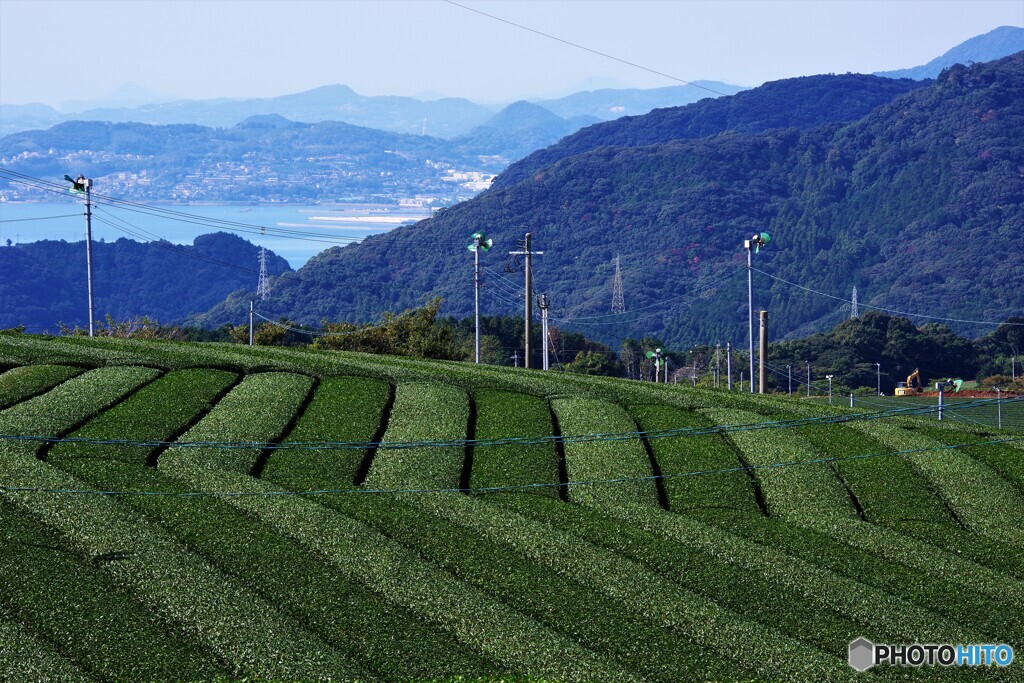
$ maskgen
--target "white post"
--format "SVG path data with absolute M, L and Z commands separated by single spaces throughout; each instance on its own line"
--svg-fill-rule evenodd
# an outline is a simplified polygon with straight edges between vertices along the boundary
M 93 282 L 92 257 L 91 220 L 91 194 L 92 180 L 79 176 L 78 181 L 84 185 L 85 196 L 86 222 L 87 277 L 88 301 L 89 314 L 88 327 L 88 333 L 90 337 L 94 337 L 94 305 Z
M 481 361 L 481 345 L 480 322 L 480 254 L 481 242 L 480 237 L 474 237 L 474 280 L 475 320 L 475 363 L 479 364 Z
M 750 240 L 746 240 L 744 244 L 747 251 L 748 285 L 748 340 L 749 362 L 751 383 L 750 386 L 750 393 L 754 393 L 753 383 L 754 369 L 753 321 L 752 288 L 752 261 L 753 245 Z
M 996 390 L 997 396 L 997 427 L 1000 431 L 1002 429 L 1001 410 L 1001 391 L 997 386 Z
M 732 351 L 731 341 L 727 343 L 727 387 L 729 391 L 733 391 L 733 386 L 732 367 L 731 363 Z
M 249 325 L 249 345 L 252 346 L 254 345 L 254 304 L 253 300 L 250 300 Z

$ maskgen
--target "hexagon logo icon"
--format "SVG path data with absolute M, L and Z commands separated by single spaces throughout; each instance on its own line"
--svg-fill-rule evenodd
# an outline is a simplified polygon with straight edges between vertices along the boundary
M 848 655 L 848 662 L 850 666 L 859 672 L 865 671 L 874 665 L 874 644 L 865 638 L 860 637 L 849 644 Z

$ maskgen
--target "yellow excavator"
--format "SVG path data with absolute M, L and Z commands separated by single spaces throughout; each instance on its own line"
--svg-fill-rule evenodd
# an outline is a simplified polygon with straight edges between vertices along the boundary
M 915 369 L 907 378 L 905 382 L 898 382 L 895 389 L 895 396 L 909 396 L 921 393 L 923 389 L 921 379 L 921 374 L 919 369 Z

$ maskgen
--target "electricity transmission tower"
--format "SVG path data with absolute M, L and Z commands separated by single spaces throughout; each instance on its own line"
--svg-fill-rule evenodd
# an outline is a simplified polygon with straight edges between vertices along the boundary
M 851 309 L 851 319 L 857 318 L 859 314 L 858 305 L 858 298 L 857 289 L 854 285 L 852 292 Z
M 266 259 L 266 253 L 265 248 L 261 247 L 259 260 L 260 262 L 260 266 L 259 279 L 256 294 L 261 300 L 266 300 L 270 292 L 268 278 Z
M 611 313 L 620 313 L 625 312 L 624 295 L 619 256 L 615 256 L 615 267 L 611 308 Z

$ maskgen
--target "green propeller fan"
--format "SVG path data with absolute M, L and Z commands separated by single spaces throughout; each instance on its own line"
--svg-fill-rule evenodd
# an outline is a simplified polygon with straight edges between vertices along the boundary
M 65 174 L 63 178 L 72 184 L 71 192 L 84 192 L 86 188 L 85 183 L 83 178 L 75 179 L 66 174 Z
M 493 240 L 489 238 L 482 232 L 478 232 L 471 235 L 472 242 L 466 248 L 471 251 L 476 251 L 478 243 L 481 251 L 485 253 L 493 246 Z
M 765 232 L 760 233 L 755 235 L 750 239 L 755 248 L 753 253 L 757 253 L 771 241 L 771 237 L 769 233 Z

